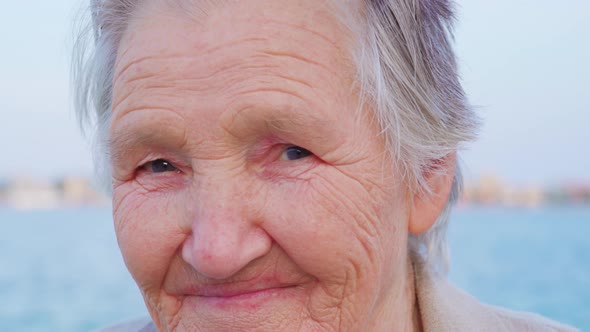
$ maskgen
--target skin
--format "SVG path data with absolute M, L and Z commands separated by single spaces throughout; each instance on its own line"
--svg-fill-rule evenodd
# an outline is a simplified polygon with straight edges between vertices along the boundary
M 329 9 L 312 0 L 300 1 L 255 0 L 208 8 L 206 15 L 165 7 L 159 2 L 146 2 L 133 17 L 121 42 L 115 68 L 110 139 L 113 181 L 113 212 L 119 244 L 128 269 L 139 286 L 153 320 L 160 331 L 420 331 L 418 310 L 414 302 L 414 277 L 407 250 L 408 230 L 413 227 L 420 233 L 430 227 L 442 207 L 449 177 L 432 178 L 441 199 L 427 200 L 410 196 L 402 182 L 400 174 L 385 153 L 385 143 L 369 109 L 357 110 L 358 101 L 353 86 L 354 69 L 348 57 L 349 41 Z M 309 156 L 291 160 L 286 152 L 295 145 L 311 151 Z M 155 172 L 165 159 L 170 167 L 163 172 Z

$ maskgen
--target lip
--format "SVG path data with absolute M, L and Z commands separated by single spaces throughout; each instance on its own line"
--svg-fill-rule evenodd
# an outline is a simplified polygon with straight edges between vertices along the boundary
M 271 309 L 282 302 L 303 301 L 315 280 L 308 278 L 295 278 L 281 274 L 259 275 L 252 278 L 236 280 L 210 280 L 198 278 L 188 278 L 179 280 L 175 283 L 169 283 L 168 294 L 182 299 L 183 303 L 194 310 L 215 312 L 216 311 L 227 313 L 227 310 L 235 310 L 247 312 L 265 307 Z
M 254 310 L 266 305 L 272 305 L 273 302 L 287 300 L 295 297 L 301 294 L 301 287 L 298 285 L 281 285 L 271 286 L 267 285 L 256 287 L 225 287 L 225 285 L 221 287 L 214 286 L 214 287 L 207 286 L 200 289 L 201 292 L 185 294 L 185 300 L 193 306 L 199 309 L 206 307 L 219 310 L 234 309 Z
M 280 284 L 275 285 L 253 285 L 250 287 L 247 285 L 239 285 L 203 286 L 199 287 L 198 291 L 193 293 L 193 295 L 205 298 L 228 298 L 226 299 L 254 296 L 260 293 L 275 291 L 279 291 L 288 288 L 294 287 L 297 285 L 289 284 L 284 285 Z

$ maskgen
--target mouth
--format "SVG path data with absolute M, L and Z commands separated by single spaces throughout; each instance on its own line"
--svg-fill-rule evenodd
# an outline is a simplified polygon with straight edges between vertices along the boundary
M 265 308 L 271 311 L 283 306 L 291 307 L 306 302 L 312 290 L 316 287 L 319 280 L 291 265 L 270 268 L 260 267 L 245 269 L 229 278 L 223 279 L 213 279 L 197 273 L 193 269 L 183 264 L 175 267 L 173 273 L 169 273 L 163 284 L 164 293 L 185 304 L 189 310 L 195 310 L 204 314 L 208 312 L 223 315 L 228 314 L 227 310 L 238 312 L 247 313 L 254 309 L 260 309 Z
M 202 287 L 195 295 L 200 297 L 207 298 L 225 298 L 229 299 L 236 298 L 249 297 L 270 292 L 276 292 L 290 288 L 296 287 L 296 285 L 285 285 L 267 286 L 261 285 L 257 287 L 255 286 L 251 288 L 245 287 Z
M 221 310 L 232 309 L 239 309 L 254 310 L 266 305 L 272 305 L 272 302 L 288 300 L 302 294 L 302 287 L 298 285 L 277 285 L 275 286 L 245 287 L 234 288 L 232 287 L 204 287 L 198 292 L 190 292 L 185 294 L 185 302 L 187 301 L 197 308 L 202 309 L 205 307 Z

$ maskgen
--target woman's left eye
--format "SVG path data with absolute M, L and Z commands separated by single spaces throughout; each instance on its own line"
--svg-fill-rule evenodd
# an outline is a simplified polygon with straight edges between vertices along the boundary
M 145 171 L 153 173 L 175 172 L 179 170 L 171 163 L 166 160 L 162 159 L 158 159 L 146 163 L 142 167 Z
M 306 149 L 302 148 L 298 146 L 289 146 L 283 152 L 281 156 L 281 160 L 291 161 L 301 159 L 307 157 L 311 155 L 311 152 Z

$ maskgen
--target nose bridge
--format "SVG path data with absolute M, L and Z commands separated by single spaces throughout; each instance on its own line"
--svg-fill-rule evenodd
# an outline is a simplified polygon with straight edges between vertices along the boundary
M 236 211 L 239 206 L 231 203 L 236 201 L 242 193 L 238 190 L 237 181 L 236 179 L 230 179 L 227 177 L 216 175 L 218 176 L 203 176 L 196 180 L 197 185 L 193 188 L 197 210 L 197 214 L 211 214 L 214 206 L 218 212 L 225 213 Z
M 248 202 L 242 199 L 244 193 L 237 180 L 231 181 L 222 177 L 201 177 L 194 189 L 194 200 L 190 203 L 194 204 L 194 212 L 191 217 L 191 232 L 184 244 L 182 250 L 183 259 L 202 274 L 212 278 L 227 278 L 240 270 L 253 260 L 263 255 L 270 249 L 271 242 L 265 232 L 256 225 L 255 220 L 248 212 L 247 206 Z

